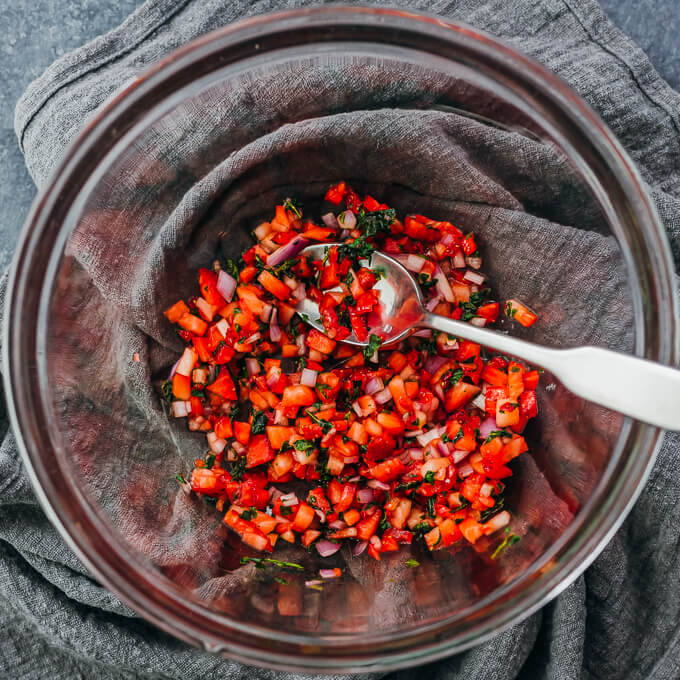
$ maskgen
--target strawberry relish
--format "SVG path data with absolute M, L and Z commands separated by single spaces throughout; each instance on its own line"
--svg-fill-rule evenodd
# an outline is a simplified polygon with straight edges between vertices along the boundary
M 245 252 L 238 264 L 228 260 L 198 272 L 198 295 L 185 302 L 180 300 L 164 312 L 187 345 L 163 388 L 173 416 L 188 418 L 189 430 L 205 432 L 210 452 L 194 464 L 189 484 L 192 492 L 213 498 L 227 525 L 252 549 L 271 553 L 279 540 L 314 548 L 324 557 L 337 552 L 343 540 L 352 542 L 355 556 L 366 550 L 374 559 L 421 538 L 432 551 L 463 541 L 471 543 L 508 525 L 512 516 L 504 507 L 504 480 L 512 475 L 512 460 L 527 451 L 523 428 L 538 412 L 536 395 L 539 373 L 515 361 L 487 354 L 479 345 L 425 329 L 397 345 L 381 349 L 381 337 L 368 334 L 371 315 L 380 303 L 375 285 L 382 273 L 366 266 L 374 249 L 394 256 L 415 275 L 429 311 L 482 326 L 495 322 L 501 310 L 480 272 L 482 261 L 473 234 L 417 214 L 398 219 L 394 210 L 369 196 L 361 198 L 343 181 L 329 189 L 324 198 L 333 209 L 316 224 L 290 200 L 276 207 L 274 217 L 253 230 L 258 242 Z M 295 302 L 307 296 L 318 302 L 325 333 L 311 328 L 295 313 Z M 515 298 L 503 306 L 506 315 L 526 327 L 536 322 L 536 314 Z M 307 243 L 342 242 L 328 249 L 323 261 L 314 261 L 297 254 Z M 340 342 L 351 333 L 369 345 L 361 350 Z

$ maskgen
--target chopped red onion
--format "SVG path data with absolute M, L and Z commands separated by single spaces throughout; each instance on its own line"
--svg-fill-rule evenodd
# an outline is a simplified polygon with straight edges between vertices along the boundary
M 262 311 L 259 316 L 260 320 L 264 322 L 268 322 L 272 313 L 273 307 L 270 303 L 265 303 Z
M 218 438 L 213 430 L 206 435 L 209 446 L 212 452 L 216 454 L 222 453 L 227 443 L 225 439 Z
M 322 585 L 323 581 L 319 579 L 315 579 L 311 580 L 305 581 L 305 586 L 311 588 Z
M 493 490 L 494 486 L 494 485 L 487 483 L 483 483 L 478 494 L 482 497 L 486 497 L 490 496 Z
M 454 268 L 458 269 L 466 267 L 466 259 L 462 250 L 459 248 L 453 257 L 452 263 Z M 481 267 L 481 262 L 480 265 Z
M 326 539 L 320 539 L 315 545 L 318 552 L 321 557 L 327 557 L 331 556 L 336 553 L 340 549 L 341 545 L 339 543 L 335 543 Z
M 455 235 L 451 232 L 446 232 L 443 237 L 442 236 L 440 243 L 441 241 L 442 245 L 447 246 L 447 247 L 451 245 L 455 242 Z
M 469 451 L 458 450 L 454 450 L 454 451 L 451 457 L 454 464 L 457 464 L 466 458 L 470 453 Z
M 373 489 L 369 488 L 362 488 L 357 491 L 357 498 L 360 503 L 365 504 L 373 502 L 374 498 L 374 494 Z
M 300 356 L 304 356 L 306 348 L 306 343 L 305 345 L 306 338 L 306 334 L 300 334 L 296 339 L 296 344 L 298 347 L 298 353 Z
M 432 428 L 432 429 L 416 437 L 419 444 L 424 447 L 430 442 L 437 438 L 441 436 L 438 428 Z
M 354 456 L 350 457 L 345 457 L 343 458 L 344 464 L 348 465 L 349 464 L 353 464 L 359 462 L 360 458 L 359 456 Z M 333 429 L 329 430 L 328 434 L 331 434 L 335 432 L 335 431 L 334 427 Z
M 347 527 L 347 525 L 344 521 L 337 519 L 339 520 L 333 520 L 335 521 L 329 523 L 329 528 L 336 530 L 341 530 Z
M 241 454 L 245 453 L 246 449 L 244 445 L 237 441 L 233 441 L 235 442 L 232 442 L 232 448 L 239 454 Z
M 297 496 L 293 493 L 289 493 L 281 496 L 281 504 L 286 507 L 291 507 L 298 504 L 299 500 Z
M 357 222 L 355 214 L 351 210 L 346 210 L 338 215 L 337 218 L 338 223 L 342 226 L 343 229 L 352 230 L 356 227 Z
M 505 510 L 495 515 L 483 525 L 485 529 L 485 534 L 486 532 L 490 533 L 499 529 L 503 528 L 508 525 L 511 519 L 511 516 L 509 512 Z
M 301 373 L 300 384 L 310 387 L 315 387 L 317 381 L 318 371 L 306 368 L 304 368 Z
M 428 311 L 432 312 L 442 300 L 442 296 L 438 295 L 433 298 L 427 302 L 425 306 Z
M 284 414 L 282 410 L 277 409 L 275 412 L 274 425 L 281 425 L 288 426 L 288 418 Z
M 272 486 L 269 491 L 270 495 L 270 500 L 273 501 L 281 497 L 284 494 L 277 488 Z
M 448 457 L 450 453 L 447 443 L 440 440 L 437 444 L 437 448 L 442 457 Z
M 351 405 L 353 409 L 356 413 L 358 417 L 363 417 L 363 410 L 359 404 L 357 400 L 351 404 Z
M 474 269 L 479 269 L 482 265 L 482 258 L 478 257 L 465 257 L 465 262 L 466 262 L 468 266 L 472 267 Z
M 423 257 L 413 254 L 409 254 L 407 258 L 405 266 L 410 271 L 415 273 L 419 273 L 422 269 L 425 263 L 425 259 Z
M 408 452 L 412 460 L 423 460 L 424 458 L 424 450 L 421 448 L 410 448 L 412 449 L 408 449 Z
M 446 400 L 445 399 L 444 393 L 440 383 L 437 383 L 434 387 L 433 389 L 438 398 L 442 401 Z
M 272 266 L 276 266 L 293 257 L 309 243 L 309 240 L 301 236 L 298 236 L 288 243 L 279 248 L 267 256 L 267 265 Z
M 264 239 L 271 231 L 271 227 L 269 223 L 263 222 L 257 227 L 252 231 L 258 240 Z
M 350 234 L 350 230 L 346 229 L 342 229 L 338 238 L 342 241 L 348 238 Z
M 369 541 L 374 547 L 374 548 L 379 549 L 381 546 L 381 539 L 376 535 L 372 535 Z
M 274 307 L 269 321 L 270 327 L 269 325 L 270 338 L 272 342 L 277 342 L 281 340 L 282 334 L 281 330 L 277 323 L 278 311 L 276 307 Z
M 373 396 L 376 402 L 381 405 L 386 403 L 392 399 L 392 395 L 388 388 L 386 388 L 374 394 Z
M 238 282 L 229 274 L 223 270 L 219 270 L 216 286 L 217 290 L 227 302 L 231 301 Z
M 491 432 L 498 429 L 496 425 L 495 417 L 493 415 L 487 417 L 480 425 L 479 429 L 480 433 L 480 438 L 485 439 L 489 436 Z
M 435 269 L 433 276 L 437 282 L 436 286 L 437 290 L 447 302 L 455 303 L 455 297 L 448 280 L 438 265 Z
M 281 368 L 278 366 L 272 366 L 267 373 L 266 384 L 270 389 L 278 382 L 282 374 Z
M 347 480 L 350 483 L 356 483 L 361 481 L 361 477 L 357 475 Z
M 244 344 L 249 344 L 258 341 L 261 337 L 261 335 L 258 331 L 247 338 L 243 343 Z
M 389 485 L 380 481 L 376 479 L 372 479 L 367 481 L 367 485 L 371 488 L 385 491 L 389 491 L 390 487 Z
M 297 280 L 292 278 L 288 276 L 284 276 L 283 282 L 292 290 L 294 290 L 298 287 L 299 283 Z
M 336 229 L 339 225 L 336 216 L 331 212 L 330 212 L 320 217 L 324 223 L 326 227 Z
M 418 436 L 419 435 L 423 434 L 423 430 L 421 429 L 417 429 L 419 430 L 415 430 L 407 432 L 404 435 L 405 438 L 413 438 Z
M 472 325 L 480 328 L 485 326 L 487 321 L 485 318 L 477 316 L 470 318 L 469 323 Z
M 224 338 L 225 337 L 229 329 L 229 325 L 226 319 L 223 318 L 218 322 L 215 325 L 217 329 L 221 334 Z
M 431 337 L 432 331 L 429 329 L 421 329 L 413 333 L 413 337 L 422 337 L 427 338 Z
M 188 416 L 190 412 L 190 402 L 182 401 L 174 401 L 171 405 L 171 413 L 175 418 L 179 418 Z
M 245 361 L 248 373 L 250 377 L 259 374 L 261 369 L 260 365 L 257 359 L 249 357 Z
M 467 270 L 464 275 L 463 280 L 471 283 L 477 285 L 482 285 L 486 279 L 485 275 L 478 272 L 477 271 Z
M 438 355 L 428 357 L 424 365 L 425 370 L 431 375 L 434 375 L 438 371 L 441 366 L 447 362 L 447 359 Z
M 342 575 L 334 569 L 320 569 L 319 574 L 323 579 L 337 578 Z
M 168 378 L 168 380 L 172 380 L 176 372 L 176 370 L 181 360 L 181 356 L 171 368 Z
M 486 400 L 484 394 L 480 393 L 472 400 L 471 404 L 477 408 L 481 410 L 485 410 L 486 404 Z
M 374 377 L 367 381 L 365 390 L 367 395 L 372 395 L 384 389 L 384 384 L 382 380 L 378 377 Z
M 326 521 L 326 517 L 325 513 L 321 510 L 317 508 L 314 508 L 314 511 L 318 518 L 321 523 L 325 523 Z
M 366 549 L 368 546 L 368 541 L 359 541 L 355 546 L 353 550 L 353 555 L 356 557 L 360 556 Z
M 464 464 L 458 468 L 458 475 L 463 479 L 469 476 L 474 473 L 474 469 L 472 467 L 468 462 Z
M 291 295 L 295 300 L 300 301 L 304 300 L 306 297 L 306 289 L 305 284 L 301 283 L 292 291 Z

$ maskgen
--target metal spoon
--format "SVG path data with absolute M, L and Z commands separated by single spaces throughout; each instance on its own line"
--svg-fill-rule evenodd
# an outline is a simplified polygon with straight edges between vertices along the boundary
M 573 393 L 588 400 L 655 426 L 671 430 L 680 430 L 680 371 L 657 363 L 597 347 L 582 347 L 563 349 L 553 349 L 508 336 L 497 331 L 477 327 L 465 322 L 450 319 L 427 311 L 424 306 L 419 287 L 410 273 L 400 262 L 380 252 L 373 252 L 369 266 L 382 268 L 386 274 L 374 287 L 379 291 L 382 308 L 380 322 L 368 331 L 383 336 L 383 344 L 398 342 L 422 327 L 429 328 L 492 348 L 501 353 L 519 358 L 550 371 Z M 323 333 L 324 329 L 319 317 L 318 305 L 309 298 L 298 302 L 297 312 L 311 325 Z M 300 254 L 316 259 L 322 259 L 328 247 L 336 244 L 319 244 L 306 247 Z M 368 342 L 360 342 L 353 334 L 342 341 L 353 345 L 364 346 Z

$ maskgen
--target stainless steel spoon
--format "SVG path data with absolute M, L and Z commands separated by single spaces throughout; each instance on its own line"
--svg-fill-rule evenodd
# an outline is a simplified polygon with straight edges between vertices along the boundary
M 369 266 L 382 268 L 386 274 L 376 285 L 382 305 L 381 318 L 371 331 L 382 336 L 385 344 L 397 342 L 423 327 L 436 330 L 492 348 L 501 353 L 519 358 L 548 370 L 576 395 L 649 424 L 671 430 L 680 430 L 680 371 L 657 363 L 597 347 L 581 347 L 565 349 L 553 349 L 508 336 L 502 333 L 428 312 L 424 306 L 419 287 L 410 273 L 400 262 L 380 252 L 373 252 Z M 298 303 L 297 310 L 309 324 L 323 332 L 317 304 L 308 298 Z M 314 259 L 322 259 L 328 247 L 335 244 L 319 244 L 306 247 L 301 253 Z M 362 346 L 367 344 L 352 335 L 342 342 Z

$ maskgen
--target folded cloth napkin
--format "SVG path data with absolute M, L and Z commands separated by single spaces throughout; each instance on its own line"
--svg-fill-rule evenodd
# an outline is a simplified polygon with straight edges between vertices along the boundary
M 643 494 L 621 530 L 587 572 L 549 605 L 519 624 L 474 649 L 427 667 L 428 676 L 450 680 L 457 678 L 674 678 L 680 676 L 680 592 L 677 586 L 680 566 L 675 550 L 680 538 L 680 480 L 675 459 L 680 449 L 680 437 L 669 434 Z M 146 624 L 95 581 L 63 543 L 40 510 L 19 461 L 13 437 L 6 424 L 0 454 L 0 618 L 4 635 L 0 641 L 0 668 L 7 677 L 193 678 L 282 677 L 286 674 L 249 668 L 188 647 Z M 465 0 L 454 2 L 410 0 L 409 6 L 473 24 L 505 39 L 561 75 L 597 109 L 637 162 L 666 226 L 676 258 L 680 258 L 680 142 L 679 97 L 659 78 L 641 51 L 609 22 L 597 5 L 589 0 L 518 0 L 514 3 Z M 17 132 L 31 174 L 40 187 L 84 119 L 143 67 L 197 36 L 242 17 L 308 3 L 267 1 L 223 3 L 218 0 L 150 0 L 115 30 L 57 61 L 31 86 L 17 106 Z M 81 263 L 93 276 L 102 264 L 91 257 L 96 250 L 83 234 Z M 422 669 L 392 673 L 393 678 L 414 678 Z M 445 124 L 432 119 L 432 132 L 440 132 Z

